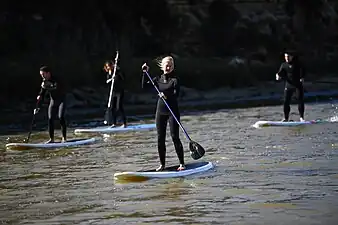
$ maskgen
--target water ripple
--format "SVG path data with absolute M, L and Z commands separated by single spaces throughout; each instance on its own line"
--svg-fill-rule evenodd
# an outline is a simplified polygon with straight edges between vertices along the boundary
M 120 184 L 114 182 L 113 174 L 118 171 L 148 169 L 158 165 L 156 131 L 136 132 L 100 136 L 101 140 L 93 145 L 72 148 L 52 150 L 35 150 L 20 152 L 0 150 L 0 224 L 237 224 L 336 224 L 338 207 L 338 144 L 336 124 L 322 124 L 305 127 L 291 128 L 274 128 L 254 129 L 250 126 L 259 119 L 280 120 L 282 107 L 274 107 L 228 110 L 193 113 L 182 117 L 182 122 L 192 139 L 198 141 L 207 151 L 203 160 L 212 161 L 216 167 L 206 173 L 178 179 L 152 180 L 140 183 Z M 331 104 L 309 105 L 307 118 L 330 118 L 332 111 Z M 177 157 L 168 131 L 167 138 L 167 164 L 178 164 Z M 3 145 L 10 140 L 22 140 L 26 134 L 0 138 Z M 35 141 L 42 141 L 47 137 L 45 132 L 35 132 L 31 139 Z M 181 132 L 182 144 L 187 151 L 189 142 Z M 188 163 L 192 160 L 186 150 L 185 158 Z M 296 118 L 296 114 L 291 115 Z

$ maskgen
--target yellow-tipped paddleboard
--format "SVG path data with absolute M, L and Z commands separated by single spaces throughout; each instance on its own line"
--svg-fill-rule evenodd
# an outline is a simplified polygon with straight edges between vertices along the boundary
M 178 166 L 174 166 L 168 167 L 165 170 L 161 171 L 156 171 L 155 169 L 142 171 L 118 172 L 114 174 L 114 180 L 135 181 L 133 182 L 142 181 L 155 178 L 168 178 L 183 177 L 199 173 L 205 172 L 213 168 L 215 166 L 210 162 L 195 162 L 197 163 L 192 163 L 184 165 L 186 166 L 185 170 L 177 171 Z

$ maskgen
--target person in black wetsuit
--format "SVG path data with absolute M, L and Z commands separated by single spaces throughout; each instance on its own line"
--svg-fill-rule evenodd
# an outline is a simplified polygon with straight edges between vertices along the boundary
M 120 112 L 122 117 L 123 123 L 122 127 L 127 127 L 127 120 L 124 109 L 123 105 L 124 97 L 124 87 L 125 77 L 124 75 L 118 66 L 117 65 L 114 80 L 112 96 L 111 108 L 109 109 L 112 116 L 112 121 L 107 121 L 108 123 L 112 122 L 112 126 L 110 127 L 116 127 L 116 119 L 118 112 Z M 112 61 L 106 61 L 104 65 L 104 70 L 107 74 L 107 83 L 109 83 L 112 81 L 112 77 L 114 69 L 114 62 Z M 109 92 L 110 94 L 110 89 Z
M 305 109 L 304 104 L 304 89 L 303 87 L 305 74 L 305 70 L 303 66 L 294 52 L 286 52 L 284 55 L 285 61 L 281 65 L 279 70 L 276 74 L 276 80 L 285 80 L 284 99 L 284 119 L 281 121 L 289 121 L 290 105 L 292 96 L 296 91 L 296 95 L 298 102 L 298 108 L 300 119 L 300 121 L 304 121 L 304 113 Z
M 184 152 L 182 144 L 179 137 L 179 126 L 165 104 L 161 98 L 162 96 L 166 101 L 170 108 L 178 120 L 180 120 L 180 115 L 177 98 L 178 98 L 180 90 L 180 86 L 179 79 L 175 76 L 174 69 L 174 59 L 170 56 L 166 56 L 168 57 L 163 58 L 159 65 L 164 74 L 152 78 L 155 84 L 158 88 L 160 92 L 158 102 L 157 100 L 156 114 L 155 118 L 158 138 L 158 152 L 160 160 L 160 165 L 155 171 L 161 171 L 165 169 L 166 150 L 166 146 L 165 142 L 166 134 L 167 123 L 169 119 L 170 132 L 172 139 L 180 164 L 177 170 L 185 170 L 184 157 Z M 149 78 L 143 73 L 149 70 L 149 66 L 145 63 L 142 67 L 143 74 L 142 77 L 142 89 L 146 83 L 150 83 Z
M 66 87 L 64 83 L 57 77 L 52 74 L 50 68 L 47 66 L 42 66 L 40 69 L 40 74 L 43 80 L 41 85 L 41 89 L 37 98 L 37 102 L 36 107 L 34 110 L 34 114 L 38 113 L 40 109 L 44 99 L 46 92 L 48 92 L 50 97 L 50 102 L 48 110 L 48 128 L 49 132 L 50 140 L 45 143 L 54 143 L 54 122 L 56 115 L 59 118 L 62 132 L 62 142 L 67 142 L 66 134 L 66 130 L 67 130 L 65 117 L 66 105 Z

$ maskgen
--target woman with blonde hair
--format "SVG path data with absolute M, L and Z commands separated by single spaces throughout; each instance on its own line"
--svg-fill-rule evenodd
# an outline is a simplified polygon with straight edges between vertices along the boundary
M 177 170 L 185 170 L 184 157 L 184 153 L 182 144 L 179 137 L 179 126 L 175 119 L 161 98 L 164 98 L 167 103 L 175 116 L 180 121 L 180 114 L 177 100 L 179 95 L 180 87 L 179 80 L 174 72 L 174 61 L 171 56 L 167 56 L 158 62 L 158 65 L 163 72 L 164 73 L 151 79 L 157 87 L 160 92 L 159 97 L 157 103 L 155 121 L 156 119 L 156 124 L 158 139 L 158 152 L 160 160 L 160 165 L 155 171 L 161 171 L 165 169 L 166 147 L 165 141 L 166 135 L 167 122 L 169 121 L 170 131 L 172 139 L 180 164 Z M 146 63 L 142 65 L 143 76 L 142 77 L 142 89 L 147 82 L 144 73 L 149 71 L 149 67 Z

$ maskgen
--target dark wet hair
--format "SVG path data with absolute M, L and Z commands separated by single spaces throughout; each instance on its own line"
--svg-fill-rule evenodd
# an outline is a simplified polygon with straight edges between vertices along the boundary
M 106 60 L 105 63 L 105 65 L 109 64 L 107 65 L 112 66 L 114 65 L 114 62 L 111 60 Z
M 113 62 L 110 60 L 106 60 L 104 63 L 104 69 L 108 68 L 107 67 L 107 66 L 112 67 L 113 66 Z
M 296 57 L 300 56 L 300 52 L 296 49 L 298 48 L 285 48 L 283 53 L 286 54 L 290 55 L 291 56 Z
M 110 60 L 106 60 L 104 64 L 104 65 L 103 69 L 106 70 L 107 69 L 107 65 L 111 68 L 113 68 L 115 63 L 115 61 Z M 120 67 L 117 65 L 116 64 L 116 68 L 118 71 Z
M 292 60 L 293 61 L 299 61 L 299 54 L 296 50 L 292 49 L 288 49 L 284 51 L 284 54 L 287 54 L 293 57 Z
M 51 72 L 50 68 L 47 66 L 41 66 L 40 69 L 40 71 L 45 72 Z

